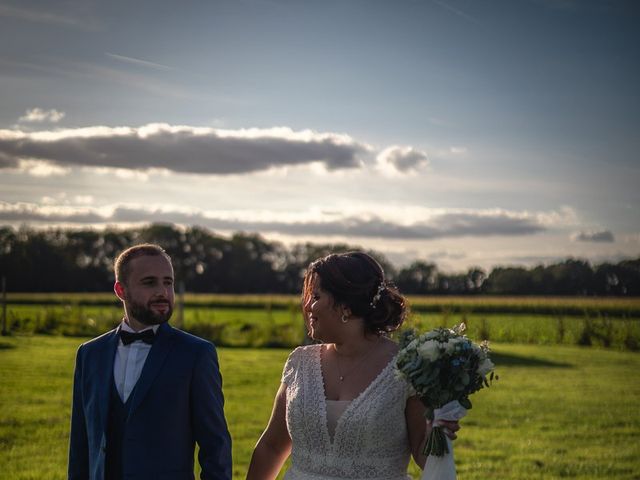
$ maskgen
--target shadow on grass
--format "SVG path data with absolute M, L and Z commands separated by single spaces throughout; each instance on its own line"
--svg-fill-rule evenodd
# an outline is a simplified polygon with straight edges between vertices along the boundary
M 12 349 L 15 348 L 15 345 L 7 343 L 0 342 L 0 350 L 8 349 Z
M 565 368 L 573 368 L 572 364 L 561 362 L 555 362 L 538 358 L 521 356 L 510 354 L 491 352 L 491 359 L 497 367 L 504 366 L 536 367 Z

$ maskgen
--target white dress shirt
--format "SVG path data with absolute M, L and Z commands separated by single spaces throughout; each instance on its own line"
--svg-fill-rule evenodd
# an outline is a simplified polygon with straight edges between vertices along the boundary
M 141 341 L 136 341 L 124 346 L 122 340 L 119 340 L 114 362 L 114 378 L 116 389 L 122 401 L 126 402 L 128 398 L 135 386 L 140 376 L 147 357 L 152 345 Z M 135 333 L 135 331 L 123 320 L 121 324 L 121 329 L 130 332 Z M 157 333 L 158 325 L 154 325 L 144 329 L 142 331 L 153 329 L 154 333 Z

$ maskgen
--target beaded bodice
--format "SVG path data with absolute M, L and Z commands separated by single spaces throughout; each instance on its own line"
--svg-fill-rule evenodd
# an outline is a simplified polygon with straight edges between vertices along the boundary
M 292 440 L 291 464 L 294 471 L 300 473 L 293 478 L 386 479 L 405 479 L 410 453 L 405 416 L 405 405 L 410 392 L 408 384 L 394 375 L 395 357 L 359 396 L 352 401 L 338 420 L 333 438 L 329 434 L 327 427 L 326 399 L 321 367 L 321 345 L 311 345 L 298 348 L 291 353 L 285 365 L 281 381 L 287 385 L 286 417 L 287 427 Z

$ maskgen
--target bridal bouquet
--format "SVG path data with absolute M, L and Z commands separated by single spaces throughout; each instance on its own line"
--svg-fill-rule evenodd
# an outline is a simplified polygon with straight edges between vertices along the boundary
M 494 366 L 489 357 L 489 348 L 487 340 L 478 345 L 463 335 L 465 326 L 463 322 L 452 329 L 440 328 L 418 335 L 413 331 L 404 332 L 400 340 L 400 348 L 396 365 L 397 374 L 407 380 L 426 407 L 426 417 L 433 422 L 433 427 L 424 449 L 424 454 L 439 457 L 448 454 L 450 450 L 449 444 L 442 429 L 438 424 L 438 420 L 459 420 L 472 406 L 468 396 L 488 385 L 494 376 Z

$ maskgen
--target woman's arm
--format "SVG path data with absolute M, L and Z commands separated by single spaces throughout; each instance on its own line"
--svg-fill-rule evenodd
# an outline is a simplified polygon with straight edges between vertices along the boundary
M 253 452 L 247 476 L 247 480 L 258 480 L 275 479 L 291 450 L 291 441 L 286 424 L 286 384 L 282 383 L 276 395 L 271 417 L 267 426 L 257 443 Z
M 424 415 L 425 411 L 425 407 L 422 403 L 416 396 L 408 397 L 406 405 L 405 412 L 406 421 L 411 452 L 415 462 L 423 469 L 427 457 L 422 453 L 426 440 L 428 434 L 430 434 L 431 428 L 430 423 L 427 422 Z
M 430 421 L 427 421 L 424 415 L 425 411 L 425 407 L 417 396 L 412 396 L 407 401 L 405 412 L 408 433 L 411 452 L 415 462 L 423 469 L 426 461 L 426 456 L 422 453 L 428 436 L 431 432 L 432 425 Z M 457 437 L 456 433 L 460 427 L 458 422 L 441 421 L 441 426 L 444 427 L 444 432 L 446 436 L 453 440 Z

